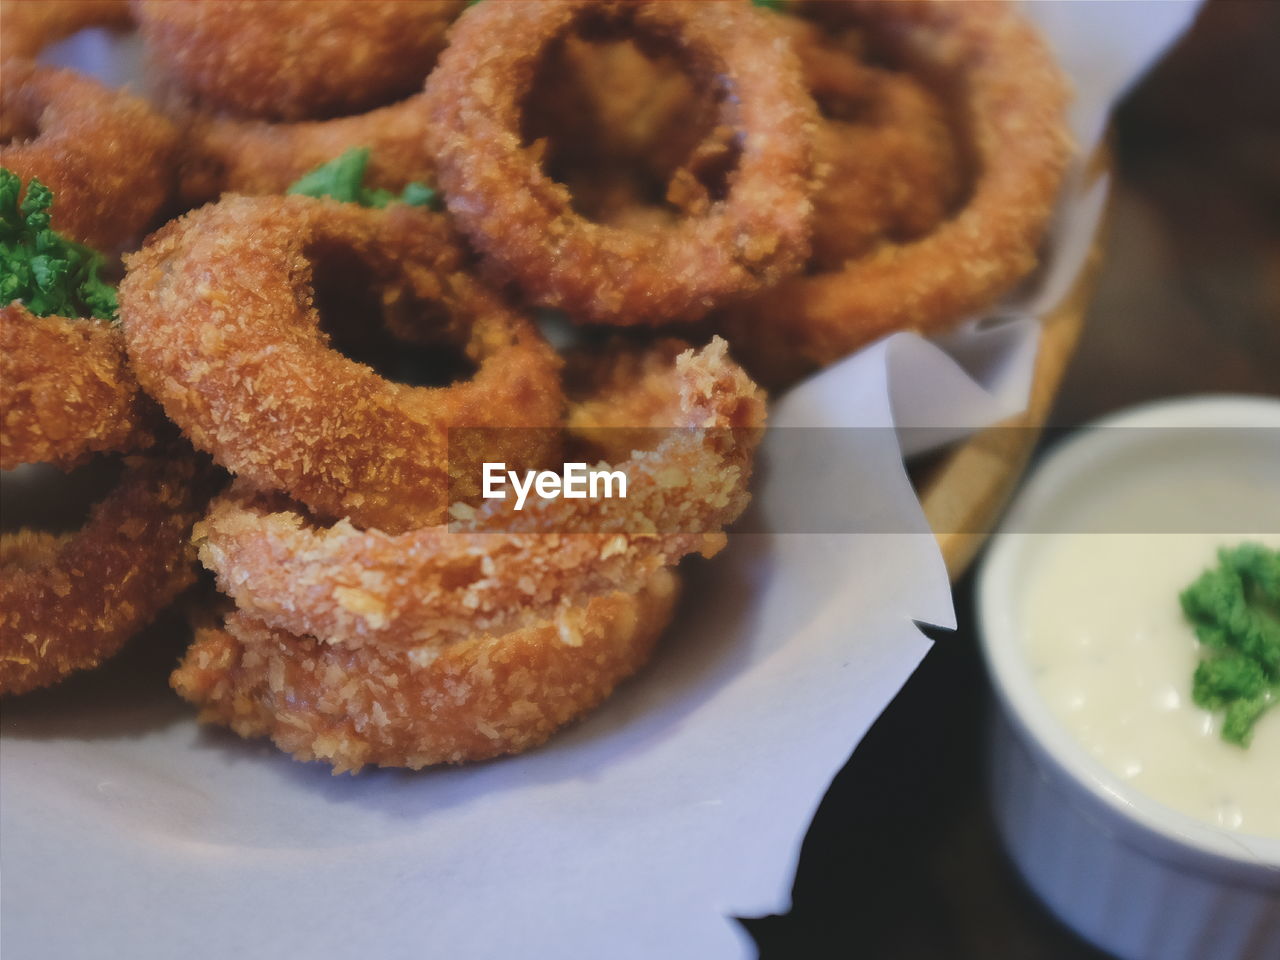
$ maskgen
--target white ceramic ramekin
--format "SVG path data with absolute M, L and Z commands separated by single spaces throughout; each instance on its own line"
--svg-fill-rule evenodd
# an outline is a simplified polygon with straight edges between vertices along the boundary
M 983 564 L 978 581 L 978 611 L 983 648 L 998 700 L 992 723 L 989 780 L 996 822 L 1009 854 L 1030 886 L 1059 918 L 1092 943 L 1126 960 L 1272 960 L 1280 959 L 1280 840 L 1252 837 L 1208 825 L 1155 802 L 1110 773 L 1079 744 L 1039 696 L 1024 655 L 1017 600 L 1034 567 L 1035 531 L 1048 531 L 1074 498 L 1087 497 L 1100 477 L 1161 456 L 1172 470 L 1209 454 L 1192 442 L 1170 442 L 1169 428 L 1253 427 L 1257 430 L 1214 430 L 1212 457 L 1232 456 L 1233 442 L 1240 457 L 1258 458 L 1257 442 L 1275 437 L 1280 463 L 1280 399 L 1206 396 L 1154 404 L 1105 419 L 1098 426 L 1160 429 L 1086 431 L 1061 446 L 1040 464 L 1014 503 Z M 1280 770 L 1276 771 L 1276 802 L 1280 805 Z

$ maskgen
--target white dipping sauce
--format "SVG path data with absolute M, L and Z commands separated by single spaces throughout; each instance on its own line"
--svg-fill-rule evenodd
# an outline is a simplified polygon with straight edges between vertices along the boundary
M 1256 724 L 1250 746 L 1244 749 L 1220 739 L 1221 714 L 1199 709 L 1191 699 L 1192 676 L 1200 657 L 1199 645 L 1179 606 L 1178 595 L 1205 570 L 1217 564 L 1217 549 L 1250 540 L 1280 549 L 1280 535 L 1181 533 L 1077 533 L 1028 534 L 1036 540 L 1020 617 L 1030 669 L 1041 695 L 1073 735 L 1111 772 L 1158 802 L 1210 824 L 1261 836 L 1280 838 L 1280 705 L 1269 710 Z

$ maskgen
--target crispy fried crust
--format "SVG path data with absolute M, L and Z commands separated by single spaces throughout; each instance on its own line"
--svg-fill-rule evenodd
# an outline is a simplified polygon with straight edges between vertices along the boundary
M 0 163 L 25 181 L 36 177 L 53 191 L 52 227 L 102 252 L 115 253 L 136 241 L 151 224 L 174 191 L 178 130 L 141 100 L 126 93 L 108 90 L 89 78 L 70 71 L 36 66 L 28 61 L 9 60 L 0 69 Z
M 286 492 L 326 519 L 350 518 L 357 525 L 395 532 L 444 521 L 449 496 L 447 428 L 464 426 L 547 427 L 560 422 L 563 404 L 558 358 L 528 319 L 474 281 L 465 270 L 465 257 L 443 216 L 396 204 L 384 211 L 305 197 L 230 197 L 170 224 L 127 261 L 129 269 L 119 293 L 127 349 L 139 381 L 196 444 L 256 488 Z M 435 389 L 388 382 L 371 369 L 330 349 L 312 300 L 317 260 L 322 271 L 350 271 L 355 263 L 371 271 L 387 314 L 403 314 L 417 304 L 444 308 L 446 328 L 457 333 L 478 370 L 472 380 Z M 551 431 L 512 431 L 508 463 L 531 465 L 550 454 L 539 445 Z
M 149 623 L 195 576 L 194 551 L 189 542 L 191 526 L 203 511 L 211 490 L 212 471 L 189 452 L 129 456 L 123 477 L 94 509 L 86 525 L 76 533 L 60 536 L 26 530 L 0 537 L 0 695 L 21 693 L 56 682 L 72 671 L 94 667 L 117 651 L 131 637 Z
M 242 118 L 181 105 L 174 110 L 174 119 L 185 130 L 179 177 L 181 198 L 188 207 L 203 204 L 226 192 L 256 195 L 284 193 L 298 178 L 353 148 L 369 148 L 370 154 L 365 180 L 368 186 L 397 192 L 411 182 L 434 184 L 434 163 L 426 146 L 424 132 L 428 119 L 424 94 L 419 93 L 400 101 L 359 114 L 318 121 L 276 122 Z
M 1046 44 L 1008 3 L 931 0 L 805 4 L 827 18 L 843 12 L 935 86 L 949 93 L 974 170 L 970 194 L 957 211 L 925 236 L 902 243 L 884 243 L 841 266 L 785 281 L 770 291 L 725 311 L 718 325 L 753 372 L 769 384 L 789 382 L 811 370 L 833 362 L 895 329 L 939 332 L 988 307 L 1034 268 L 1039 244 L 1050 217 L 1071 149 L 1064 118 L 1068 89 Z
M 817 113 L 804 88 L 797 59 L 764 17 L 747 4 L 732 2 L 572 2 L 560 3 L 483 3 L 469 9 L 457 22 L 450 45 L 426 85 L 433 120 L 427 128 L 446 202 L 466 234 L 501 276 L 516 281 L 530 301 L 564 310 L 576 319 L 623 325 L 693 320 L 724 299 L 763 288 L 799 269 L 807 255 L 811 215 L 811 136 Z M 539 147 L 521 143 L 522 100 L 549 44 L 575 28 L 640 35 L 648 43 L 678 51 L 700 86 L 721 90 L 723 124 L 734 132 L 741 149 L 724 198 L 664 229 L 629 229 L 590 222 L 575 211 L 567 188 L 544 173 Z
M 615 593 L 599 597 L 552 620 L 499 637 L 478 635 L 446 647 L 403 651 L 335 647 L 267 628 L 243 614 L 231 614 L 224 628 L 202 629 L 170 681 L 180 695 L 199 706 L 201 721 L 226 725 L 243 737 L 267 736 L 298 760 L 324 760 L 338 773 L 373 765 L 418 769 L 432 764 L 476 761 L 527 750 L 544 742 L 554 731 L 599 705 L 620 681 L 643 665 L 672 614 L 679 587 L 675 574 L 662 569 L 636 594 Z
M 126 362 L 123 338 L 118 328 L 104 321 L 35 316 L 19 303 L 0 307 L 0 469 L 8 470 L 25 463 L 49 463 L 69 468 L 93 453 L 139 450 L 153 442 L 158 412 L 141 391 Z
M 688 351 L 673 359 L 664 346 L 643 355 L 596 359 L 609 391 L 584 403 L 584 416 L 570 416 L 570 422 L 597 430 L 619 426 L 670 427 L 653 451 L 632 454 L 617 466 L 629 476 L 627 500 L 545 500 L 516 513 L 510 502 L 488 504 L 467 523 L 390 535 L 342 524 L 320 528 L 294 509 L 237 490 L 219 499 L 195 532 L 202 562 L 217 575 L 220 589 L 234 598 L 239 608 L 275 628 L 347 645 L 441 646 L 478 631 L 500 632 L 548 618 L 567 605 L 611 590 L 637 590 L 656 570 L 691 553 L 714 554 L 725 544 L 722 528 L 739 516 L 747 503 L 753 454 L 764 422 L 764 396 L 725 355 L 723 340 L 700 351 Z M 628 415 L 639 407 L 647 414 L 643 422 Z
M 205 105 L 248 118 L 298 121 L 366 111 L 406 96 L 420 88 L 444 45 L 446 28 L 466 4 L 462 0 L 202 0 L 134 0 L 134 10 L 151 57 L 173 78 Z

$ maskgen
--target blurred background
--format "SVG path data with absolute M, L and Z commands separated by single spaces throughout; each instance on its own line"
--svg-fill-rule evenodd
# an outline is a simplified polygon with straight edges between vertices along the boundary
M 1114 124 L 1117 173 L 1105 262 L 1079 350 L 1060 395 L 1054 422 L 1069 426 L 1134 402 L 1178 394 L 1213 391 L 1280 393 L 1280 4 L 1271 0 L 1209 0 L 1193 29 L 1121 106 Z
M 1080 346 L 1055 408 L 1052 424 L 1068 427 L 1143 400 L 1200 392 L 1280 393 L 1280 3 L 1275 0 L 1208 0 L 1192 30 L 1124 101 L 1114 121 L 1116 180 L 1106 240 L 1106 257 Z M 983 782 L 985 726 L 989 693 L 973 631 L 971 575 L 955 588 L 960 630 L 935 633 L 936 647 L 856 751 L 824 800 L 803 849 L 790 915 L 746 922 L 764 957 L 840 957 L 968 960 L 1074 960 L 1103 957 L 1060 925 L 1033 899 L 1005 859 L 988 814 Z

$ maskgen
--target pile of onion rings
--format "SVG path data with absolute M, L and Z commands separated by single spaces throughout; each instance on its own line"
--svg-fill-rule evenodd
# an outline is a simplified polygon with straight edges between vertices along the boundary
M 833 362 L 881 336 L 900 329 L 940 332 L 989 307 L 1031 272 L 1070 156 L 1070 144 L 1063 119 L 1068 90 L 1045 42 L 1009 5 L 998 3 L 954 3 L 943 0 L 892 0 L 797 4 L 800 15 L 809 15 L 830 31 L 852 23 L 917 76 L 951 97 L 973 172 L 966 199 L 929 233 L 900 241 L 892 235 L 866 253 L 783 282 L 768 292 L 725 310 L 718 325 L 750 368 L 769 383 L 781 384 Z
M 494 501 L 467 514 L 459 528 L 427 527 L 395 535 L 341 523 L 322 529 L 298 510 L 241 488 L 219 499 L 195 532 L 201 558 L 239 607 L 223 628 L 203 631 L 174 679 L 175 688 L 213 718 L 246 735 L 268 735 L 295 756 L 324 758 L 341 771 L 368 763 L 411 766 L 479 759 L 532 746 L 592 705 L 643 663 L 670 614 L 675 582 L 668 567 L 690 553 L 712 556 L 726 543 L 722 529 L 745 509 L 752 457 L 765 419 L 763 394 L 727 356 L 723 340 L 697 352 L 666 340 L 645 351 L 615 349 L 592 361 L 593 387 L 566 421 L 570 429 L 592 436 L 619 426 L 630 439 L 646 432 L 662 437 L 650 451 L 633 451 L 621 467 L 630 478 L 627 501 L 539 501 L 524 515 Z
M 37 242 L 0 240 L 0 256 L 23 262 L 23 298 L 0 304 L 0 468 L 37 461 L 68 469 L 107 452 L 125 455 L 125 476 L 76 535 L 23 531 L 0 540 L 0 693 L 23 692 L 106 658 L 190 581 L 196 556 L 226 596 L 204 614 L 171 685 L 203 718 L 340 770 L 475 761 L 531 748 L 597 705 L 648 659 L 674 611 L 682 561 L 718 554 L 745 506 L 767 406 L 756 379 L 784 386 L 891 330 L 943 331 L 992 304 L 1032 270 L 1066 164 L 1065 86 L 1043 42 L 1008 4 L 904 0 L 758 4 L 737 0 L 332 0 L 144 0 L 37 5 L 6 0 L 0 165 L 53 188 L 53 212 L 29 215 L 32 237 L 63 231 L 125 265 L 104 320 L 35 315 L 100 309 L 46 295 Z M 133 18 L 146 52 L 156 104 L 26 60 L 82 26 L 120 27 Z M 498 461 L 514 476 L 580 462 L 626 479 L 625 499 L 487 498 L 480 467 Z M 221 475 L 204 454 L 236 479 L 210 500 Z
M 616 428 L 647 428 L 659 440 L 651 450 L 636 450 L 615 466 L 628 476 L 627 500 L 542 500 L 516 512 L 511 500 L 489 501 L 459 524 L 416 529 L 399 535 L 358 530 L 345 523 L 322 529 L 287 505 L 271 505 L 241 488 L 219 499 L 196 532 L 202 560 L 242 610 L 272 627 L 348 645 L 421 646 L 451 642 L 474 631 L 494 632 L 538 622 L 575 600 L 614 590 L 637 590 L 656 570 L 692 552 L 711 557 L 726 544 L 722 530 L 745 510 L 753 456 L 765 419 L 763 394 L 725 355 L 724 340 L 701 351 L 674 352 L 669 342 L 641 355 L 626 353 L 595 361 L 609 371 L 607 391 L 581 400 L 582 418 L 571 413 L 568 423 L 610 433 Z M 638 399 L 655 400 L 638 420 Z
M 178 131 L 142 100 L 104 88 L 87 77 L 9 57 L 0 66 L 0 164 L 4 170 L 3 290 L 31 298 L 0 303 L 0 470 L 43 463 L 70 470 L 106 453 L 127 454 L 122 478 L 94 507 L 86 524 L 69 535 L 24 526 L 0 535 L 0 695 L 23 693 L 56 682 L 73 671 L 95 667 L 151 621 L 197 575 L 189 534 L 213 491 L 214 475 L 184 444 L 154 445 L 165 429 L 156 407 L 142 392 L 127 361 L 121 333 L 104 312 L 91 317 L 57 316 L 56 309 L 101 308 L 115 300 L 98 274 L 104 258 L 135 241 L 162 212 L 172 193 Z M 5 4 L 6 53 L 15 45 L 30 53 L 82 26 L 118 23 L 123 13 L 116 4 L 70 3 L 56 10 Z

